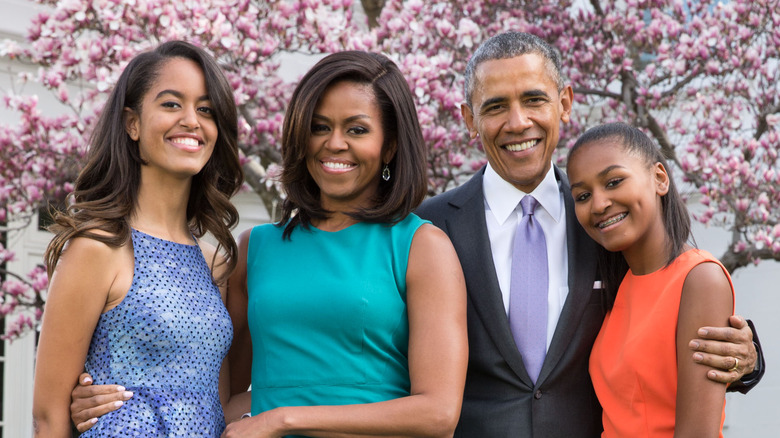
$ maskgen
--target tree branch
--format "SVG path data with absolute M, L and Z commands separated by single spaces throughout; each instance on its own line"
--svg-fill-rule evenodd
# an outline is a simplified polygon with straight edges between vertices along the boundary
M 668 97 L 675 94 L 683 87 L 689 83 L 699 75 L 698 67 L 693 69 L 695 70 L 681 81 L 677 83 L 670 89 L 661 93 L 662 98 Z
M 665 81 L 670 79 L 672 77 L 669 73 L 665 75 L 657 78 L 649 82 L 649 86 L 652 87 L 657 85 Z
M 262 142 L 259 146 L 256 154 L 250 152 L 244 147 L 241 148 L 247 158 L 256 155 L 261 162 L 251 159 L 248 160 L 242 167 L 245 177 L 245 181 L 260 198 L 269 215 L 273 221 L 277 218 L 278 202 L 280 195 L 275 188 L 268 189 L 264 182 L 266 175 L 266 167 L 270 163 L 281 163 L 282 160 L 281 153 L 270 147 L 269 142 Z M 250 126 L 256 126 L 255 118 L 251 114 L 245 105 L 241 105 L 238 110 Z
M 769 108 L 761 112 L 758 118 L 757 128 L 754 137 L 757 141 L 769 128 L 766 118 L 768 115 L 780 112 L 780 104 Z
M 602 9 L 598 0 L 590 0 L 590 2 L 594 9 L 597 15 L 602 16 L 603 18 L 604 14 L 603 9 Z
M 731 248 L 718 258 L 726 269 L 732 274 L 737 269 L 752 264 L 755 259 L 780 261 L 780 253 L 775 253 L 769 248 L 763 248 L 759 249 L 752 246 L 736 254 Z
M 33 288 L 31 282 L 26 279 L 18 274 L 15 273 L 4 268 L 0 267 L 0 275 L 3 276 L 11 276 L 32 289 Z
M 576 87 L 572 90 L 576 93 L 574 94 L 589 95 L 593 95 L 615 99 L 620 100 L 622 96 L 619 94 L 607 91 L 590 88 L 580 87 Z
M 679 167 L 681 167 L 674 146 L 671 142 L 666 132 L 654 116 L 647 110 L 645 119 L 647 128 L 659 144 L 664 155 L 668 160 L 672 161 Z M 701 182 L 700 179 L 695 182 Z
M 385 3 L 385 0 L 361 0 L 362 5 L 365 13 L 368 19 L 369 28 L 375 28 L 378 24 L 378 18 Z

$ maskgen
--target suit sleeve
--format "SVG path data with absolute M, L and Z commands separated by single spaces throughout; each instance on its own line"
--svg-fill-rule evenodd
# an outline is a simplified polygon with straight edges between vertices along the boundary
M 449 235 L 445 221 L 442 214 L 439 214 L 440 206 L 436 205 L 438 200 L 439 199 L 429 199 L 424 202 L 416 209 L 415 214 L 425 220 L 429 220 L 434 225 L 442 230 Z
M 757 332 L 752 321 L 750 320 L 746 320 L 753 334 L 753 340 L 757 354 L 757 359 L 755 368 L 753 372 L 742 377 L 742 379 L 729 385 L 727 389 L 728 392 L 738 392 L 745 394 L 758 384 L 765 372 L 765 360 Z

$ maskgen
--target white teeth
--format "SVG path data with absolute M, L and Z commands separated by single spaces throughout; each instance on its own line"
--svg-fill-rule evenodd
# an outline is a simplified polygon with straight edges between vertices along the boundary
M 518 144 L 514 144 L 506 145 L 505 147 L 508 151 L 512 152 L 516 152 L 526 150 L 532 147 L 536 144 L 536 140 L 529 140 Z
M 195 138 L 181 137 L 177 137 L 172 139 L 171 138 L 171 142 L 182 145 L 187 146 L 197 147 L 199 144 L 198 140 L 194 139 Z
M 333 169 L 347 169 L 353 167 L 353 165 L 345 163 L 337 162 L 323 162 L 323 166 Z
M 605 228 L 622 220 L 627 216 L 627 213 L 622 213 L 618 215 L 611 218 L 606 221 L 599 223 L 597 226 L 602 229 Z

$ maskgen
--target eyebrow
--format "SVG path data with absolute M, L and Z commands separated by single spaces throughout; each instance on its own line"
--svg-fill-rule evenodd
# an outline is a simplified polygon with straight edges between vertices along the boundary
M 360 114 L 352 116 L 351 116 L 344 120 L 348 123 L 361 119 L 371 119 L 370 115 L 364 114 Z M 322 120 L 327 122 L 331 122 L 333 121 L 329 118 L 325 116 L 316 113 L 312 115 L 312 119 L 317 119 Z
M 533 89 L 525 91 L 521 94 L 521 98 L 538 97 L 542 97 L 549 98 L 548 93 L 543 90 L 537 89 Z M 505 97 L 495 97 L 485 100 L 480 107 L 480 110 L 483 110 L 484 108 L 497 103 L 503 102 L 507 100 Z
M 156 95 L 155 100 L 167 94 L 173 95 L 173 96 L 177 98 L 182 99 L 184 98 L 184 94 L 176 90 L 168 89 L 166 89 L 161 91 Z M 208 95 L 204 95 L 199 97 L 198 97 L 196 101 L 206 101 L 210 100 L 209 96 Z
M 602 177 L 609 173 L 611 171 L 618 168 L 623 168 L 625 167 L 620 165 L 614 164 L 616 165 L 611 165 L 607 167 L 601 171 L 597 174 L 597 177 Z M 571 183 L 570 186 L 571 188 L 575 188 L 580 186 L 584 184 L 583 182 L 578 182 L 574 183 Z

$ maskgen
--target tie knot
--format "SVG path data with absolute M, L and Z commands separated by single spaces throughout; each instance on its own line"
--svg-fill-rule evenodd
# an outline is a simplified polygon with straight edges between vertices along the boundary
M 520 202 L 521 208 L 522 208 L 523 216 L 532 215 L 534 211 L 539 204 L 537 200 L 531 195 L 525 195 Z

